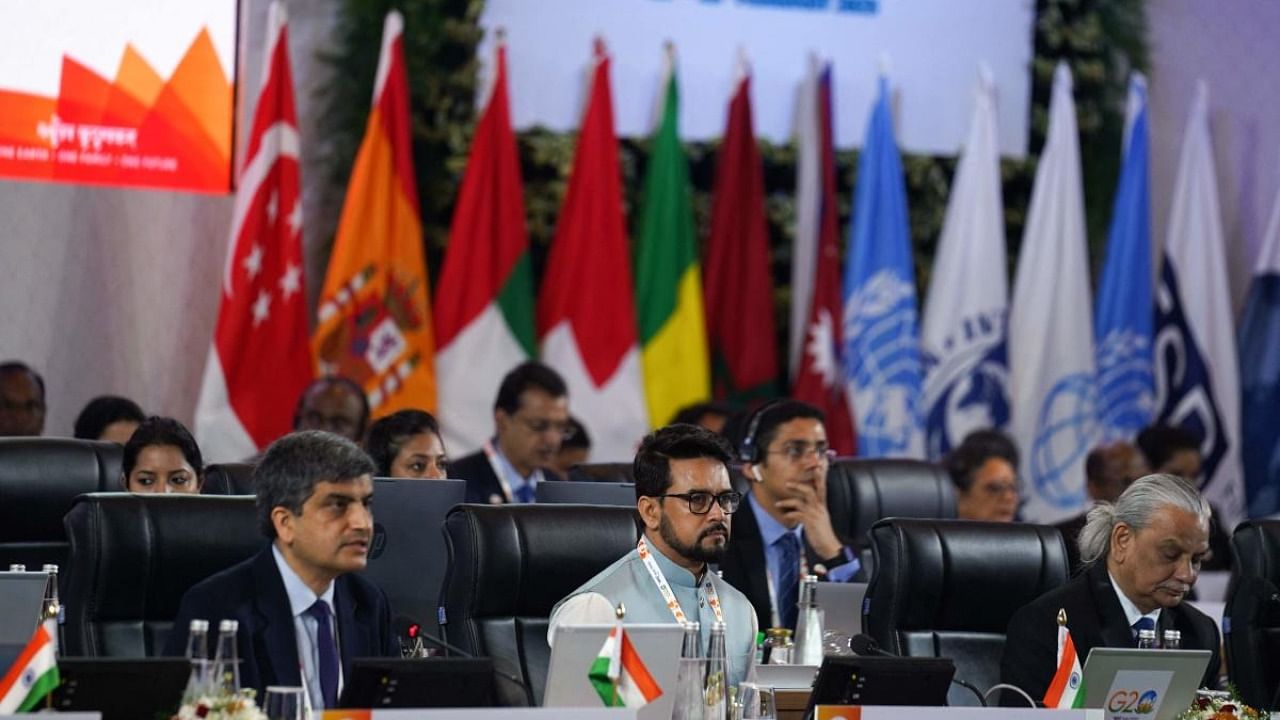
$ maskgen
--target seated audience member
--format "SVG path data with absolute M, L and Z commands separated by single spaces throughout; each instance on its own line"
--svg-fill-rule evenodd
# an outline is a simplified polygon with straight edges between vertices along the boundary
M 570 433 L 564 438 L 551 468 L 561 479 L 568 479 L 570 471 L 573 467 L 587 463 L 591 447 L 591 438 L 584 426 L 575 418 L 569 417 Z
M 708 568 L 722 556 L 731 536 L 731 517 L 741 502 L 741 495 L 731 488 L 728 467 L 731 458 L 728 445 L 715 434 L 693 425 L 671 425 L 655 431 L 643 440 L 633 462 L 638 509 L 644 532 L 636 549 L 628 553 L 560 601 L 552 611 L 547 642 L 553 642 L 556 626 L 615 622 L 615 608 L 623 605 L 626 623 L 699 623 L 704 652 L 714 622 L 724 622 L 730 682 L 735 686 L 748 675 L 753 660 L 757 626 L 754 612 L 746 596 Z
M 122 444 L 126 443 L 146 417 L 143 411 L 134 401 L 120 396 L 104 395 L 92 399 L 81 411 L 74 423 L 73 438 L 111 442 Z
M 944 464 L 957 491 L 957 516 L 962 519 L 999 522 L 1012 522 L 1015 518 L 1019 503 L 1018 480 L 1018 451 L 1013 441 L 1005 434 L 995 430 L 979 430 L 971 433 L 945 457 Z
M 531 503 L 536 501 L 536 486 L 552 468 L 561 445 L 573 432 L 568 407 L 567 386 L 559 374 L 547 365 L 533 360 L 517 366 L 502 379 L 494 405 L 495 436 L 478 451 L 454 461 L 451 472 L 453 476 L 467 481 L 466 503 Z
M 15 360 L 0 363 L 0 437 L 19 436 L 40 436 L 43 431 L 46 407 L 45 387 L 43 379 L 37 372 L 24 363 Z
M 321 430 L 331 432 L 358 443 L 363 441 L 370 412 L 367 398 L 361 386 L 348 378 L 337 376 L 328 376 L 313 381 L 301 394 L 295 412 L 293 424 L 294 430 Z
M 746 594 L 755 609 L 758 626 L 796 628 L 799 582 L 805 574 L 814 574 L 825 580 L 851 581 L 861 568 L 855 552 L 840 539 L 833 527 L 827 507 L 827 476 L 831 458 L 822 414 L 817 408 L 796 400 L 780 400 L 763 405 L 747 423 L 738 455 L 751 488 L 746 499 L 747 510 L 736 514 L 733 539 L 719 564 L 724 579 Z
M 191 434 L 183 424 L 171 418 L 153 416 L 143 421 L 124 445 L 122 468 L 122 485 L 126 491 L 138 493 L 199 493 L 203 483 L 203 463 L 200 450 Z
M 1115 502 L 1123 491 L 1135 480 L 1150 472 L 1142 455 L 1133 445 L 1122 440 L 1093 449 L 1086 458 L 1086 490 L 1092 502 Z M 1062 533 L 1067 551 L 1070 571 L 1073 575 L 1082 569 L 1077 542 L 1081 530 L 1084 526 L 1088 515 L 1087 511 L 1075 517 L 1054 525 Z
M 679 410 L 670 423 L 675 424 L 691 424 L 703 427 L 715 433 L 723 435 L 726 423 L 734 413 L 733 409 L 724 403 L 714 402 L 702 402 L 687 406 Z
M 1198 487 L 1203 486 L 1202 469 L 1202 456 L 1199 439 L 1188 429 L 1166 425 L 1156 424 L 1146 428 L 1137 435 L 1136 442 L 1152 471 L 1177 475 Z M 1209 539 L 1211 552 L 1205 560 L 1202 570 L 1226 571 L 1231 569 L 1230 534 L 1224 529 L 1216 508 L 1210 519 Z
M 1155 629 L 1158 642 L 1165 630 L 1180 630 L 1182 649 L 1207 649 L 1213 653 L 1201 685 L 1212 686 L 1217 675 L 1220 640 L 1214 621 L 1183 601 L 1196 581 L 1202 560 L 1208 551 L 1208 520 L 1212 510 L 1191 484 L 1181 478 L 1163 473 L 1138 478 L 1114 503 L 1102 502 L 1090 510 L 1079 540 L 1081 559 L 1088 565 L 1083 573 L 1018 610 L 1010 621 L 1001 666 L 1001 681 L 1021 688 L 1037 700 L 1043 697 L 1057 668 L 1057 614 L 1065 611 L 1066 623 L 1082 666 L 1093 647 L 1136 647 L 1138 629 Z
M 272 685 L 305 687 L 314 709 L 335 708 L 344 680 L 351 677 L 353 658 L 400 655 L 391 627 L 391 610 L 383 592 L 357 573 L 365 567 L 372 534 L 373 463 L 353 442 L 328 432 L 304 431 L 284 436 L 270 446 L 253 472 L 260 528 L 270 542 L 255 556 L 214 575 L 192 587 L 182 599 L 165 654 L 182 656 L 187 628 L 192 618 L 209 620 L 211 631 L 224 619 L 237 620 L 241 685 L 257 690 L 259 698 Z
M 375 465 L 378 477 L 436 479 L 447 479 L 446 456 L 439 426 L 435 418 L 429 413 L 419 410 L 403 410 L 373 422 L 369 429 L 366 448 Z

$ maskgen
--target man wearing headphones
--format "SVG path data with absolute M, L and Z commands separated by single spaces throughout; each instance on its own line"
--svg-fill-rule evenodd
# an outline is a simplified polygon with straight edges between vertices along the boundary
M 747 499 L 748 511 L 736 515 L 733 537 L 720 564 L 724 579 L 747 594 L 756 610 L 760 627 L 792 627 L 796 625 L 799 582 L 808 573 L 829 581 L 852 581 L 861 568 L 855 552 L 835 534 L 827 507 L 827 473 L 832 454 L 826 436 L 823 414 L 815 407 L 799 401 L 785 399 L 765 404 L 750 418 L 740 445 L 739 459 L 751 484 Z

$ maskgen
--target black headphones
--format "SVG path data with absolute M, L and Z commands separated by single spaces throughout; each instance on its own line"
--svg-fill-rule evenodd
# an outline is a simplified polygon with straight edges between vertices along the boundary
M 739 446 L 738 459 L 745 464 L 754 464 L 760 461 L 760 449 L 757 444 L 757 434 L 764 415 L 770 410 L 780 404 L 783 400 L 773 400 L 760 406 L 752 415 L 748 423 L 746 431 Z

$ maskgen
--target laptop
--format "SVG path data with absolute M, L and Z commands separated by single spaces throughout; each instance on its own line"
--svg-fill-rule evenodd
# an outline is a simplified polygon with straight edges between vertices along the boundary
M 439 636 L 437 609 L 448 560 L 443 530 L 445 518 L 450 509 L 465 500 L 466 482 L 461 480 L 432 480 L 376 478 L 374 485 L 374 534 L 364 575 L 386 593 L 394 613 L 408 622 L 402 624 L 416 624 L 433 636 Z
M 360 658 L 353 660 L 351 677 L 346 680 L 339 708 L 364 708 L 495 707 L 494 671 L 491 658 L 475 658 L 433 657 L 412 659 Z
M 825 656 L 814 685 L 805 714 L 806 719 L 814 718 L 816 705 L 855 705 L 944 706 L 955 667 L 951 658 L 870 656 Z
M 542 707 L 603 707 L 603 702 L 587 675 L 614 624 L 556 626 Z M 669 720 L 674 706 L 679 659 L 683 640 L 683 629 L 679 624 L 624 624 L 627 636 L 662 692 L 659 697 L 638 710 L 636 717 L 640 720 Z
M 0 572 L 0 670 L 9 668 L 16 660 L 31 639 L 39 622 L 44 604 L 44 595 L 48 574 L 41 572 Z
M 52 707 L 59 712 L 76 711 L 100 711 L 103 720 L 132 720 L 168 717 L 178 709 L 191 672 L 191 663 L 183 658 L 112 659 L 104 658 L 63 658 L 57 659 L 61 683 L 52 693 Z
M 1170 650 L 1096 647 L 1091 650 L 1083 668 L 1083 681 L 1085 688 L 1084 708 L 1104 708 L 1108 711 L 1148 715 L 1155 709 L 1149 720 L 1171 720 L 1191 705 L 1211 657 L 1210 650 Z
M 862 618 L 863 603 L 868 587 L 867 583 L 818 582 L 816 586 L 815 602 L 824 612 L 824 629 L 837 631 L 850 637 L 863 633 Z
M 606 505 L 629 507 L 636 507 L 635 485 L 631 483 L 608 482 L 560 481 L 542 481 L 537 484 L 536 495 L 538 503 Z

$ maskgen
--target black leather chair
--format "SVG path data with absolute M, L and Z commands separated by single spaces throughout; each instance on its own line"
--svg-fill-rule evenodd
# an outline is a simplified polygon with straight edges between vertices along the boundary
M 218 463 L 207 465 L 204 470 L 204 482 L 201 493 L 208 495 L 255 495 L 255 490 L 252 479 L 252 475 L 255 465 L 251 463 Z
M 1280 581 L 1280 519 L 1259 519 L 1246 521 L 1237 526 L 1232 536 L 1231 544 L 1234 561 L 1228 587 L 1223 622 L 1224 640 L 1229 677 L 1246 703 L 1258 709 L 1280 709 Z
M 81 496 L 66 516 L 66 529 L 74 562 L 69 567 L 61 600 L 66 607 L 62 653 L 69 656 L 144 657 L 156 655 L 163 648 L 183 594 L 197 582 L 258 552 L 266 542 L 258 529 L 254 498 L 189 495 L 102 493 Z
M 878 459 L 872 460 L 840 459 L 832 464 L 828 474 L 827 502 L 834 529 L 859 549 L 868 546 L 867 533 L 878 520 L 890 517 L 952 519 L 956 517 L 956 503 L 953 485 L 944 468 L 933 463 L 901 459 Z
M 29 570 L 39 570 L 44 563 L 57 563 L 65 570 L 68 544 L 62 520 L 78 495 L 120 488 L 122 446 L 117 444 L 65 438 L 0 438 L 0 567 L 7 569 L 11 563 L 25 564 Z
M 957 678 L 973 684 L 984 691 L 1000 681 L 1000 664 L 1008 621 L 1017 609 L 1068 580 L 1066 548 L 1056 528 L 1029 524 L 893 518 L 876 523 L 869 532 L 877 569 L 869 584 L 864 612 L 864 630 L 889 652 L 905 656 L 948 657 L 955 661 Z M 957 703 L 976 704 L 975 698 L 954 692 L 950 697 Z
M 617 506 L 536 505 L 459 505 L 446 517 L 445 530 L 449 562 L 440 602 L 445 612 L 444 632 L 448 641 L 475 655 L 491 657 L 496 669 L 521 680 L 519 685 L 498 676 L 499 704 L 509 706 L 541 706 L 550 656 L 547 640 L 550 613 L 557 602 L 635 547 L 638 535 L 634 509 Z

